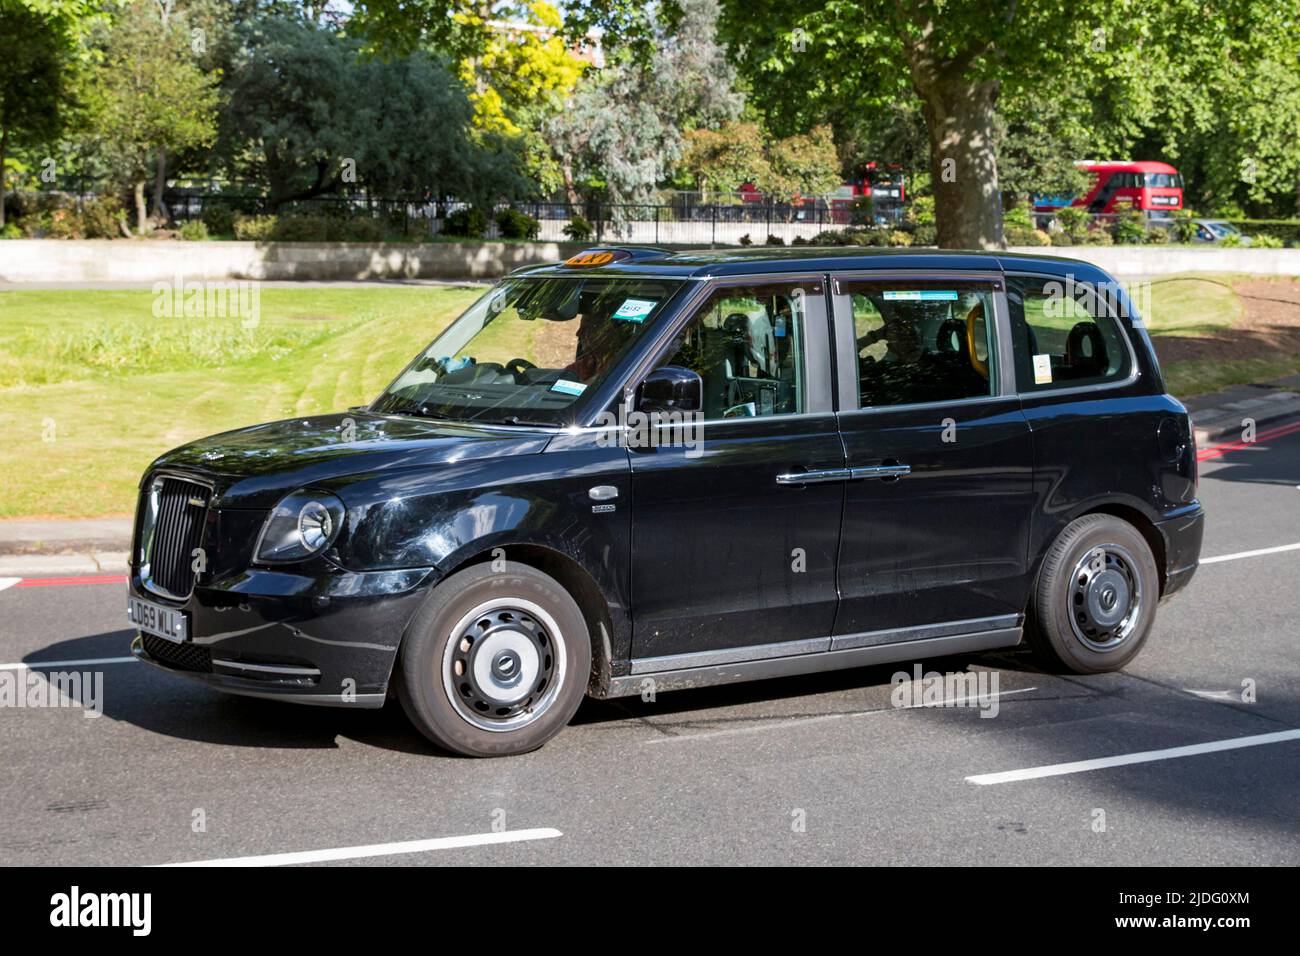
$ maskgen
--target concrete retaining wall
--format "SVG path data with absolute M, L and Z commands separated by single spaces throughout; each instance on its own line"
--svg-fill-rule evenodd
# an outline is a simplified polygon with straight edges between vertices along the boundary
M 564 259 L 590 244 L 547 242 L 525 243 L 480 242 L 415 244 L 203 242 L 159 240 L 0 240 L 0 282 L 152 282 L 181 276 L 185 279 L 345 280 L 420 278 L 446 279 L 495 278 L 521 266 Z M 1008 251 L 1079 259 L 1098 265 L 1117 276 L 1149 276 L 1188 272 L 1228 272 L 1300 276 L 1300 249 L 1222 249 L 1206 247 L 1142 246 L 1134 247 L 1019 247 Z

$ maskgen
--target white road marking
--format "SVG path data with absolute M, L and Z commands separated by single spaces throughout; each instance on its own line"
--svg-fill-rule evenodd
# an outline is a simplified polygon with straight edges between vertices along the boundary
M 0 592 L 18 583 L 23 579 L 20 577 L 0 577 Z
M 979 697 L 964 697 L 953 701 L 930 704 L 914 704 L 888 710 L 879 710 L 798 717 L 751 726 L 698 733 L 655 737 L 643 742 L 645 744 L 656 744 L 742 735 L 788 727 L 799 726 L 842 719 L 886 714 L 896 710 L 931 708 L 939 709 L 973 700 L 978 701 Z M 1030 692 L 1039 688 L 1031 687 L 988 695 L 988 699 Z
M 966 777 L 966 781 L 980 785 L 989 785 L 1079 773 L 1106 768 L 1159 761 L 1296 740 L 1300 740 L 1300 728 L 1273 733 L 1241 737 L 1186 746 L 1107 757 Z
M 1254 550 L 1200 559 L 1199 563 L 1203 565 L 1259 556 L 1291 551 L 1300 550 L 1300 543 L 1293 543 L 1274 547 Z
M 1198 690 L 1187 688 L 1183 688 L 1186 692 L 1208 700 L 1216 701 L 1235 702 L 1240 699 L 1240 692 L 1231 690 Z
M 369 845 L 231 858 L 194 861 L 157 865 L 163 867 L 244 867 L 279 866 L 374 857 L 557 838 L 564 834 L 553 828 L 530 829 Z
M 24 662 L 0 664 L 0 671 L 52 668 L 126 663 L 135 661 L 136 657 L 114 657 L 109 658 Z

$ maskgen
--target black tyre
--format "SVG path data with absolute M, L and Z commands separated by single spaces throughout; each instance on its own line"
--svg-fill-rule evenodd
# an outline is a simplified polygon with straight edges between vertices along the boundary
M 524 753 L 542 746 L 567 724 L 582 701 L 590 669 L 591 647 L 585 620 L 576 602 L 556 580 L 526 565 L 506 561 L 504 571 L 487 564 L 473 565 L 441 582 L 413 620 L 404 641 L 396 677 L 399 696 L 407 716 L 426 737 L 447 750 L 470 756 L 503 756 Z
M 1082 674 L 1100 673 L 1120 669 L 1138 654 L 1152 626 L 1159 597 L 1158 569 L 1148 544 L 1139 531 L 1122 519 L 1100 514 L 1084 516 L 1070 523 L 1048 550 L 1039 573 L 1028 629 L 1031 642 L 1039 657 L 1051 668 Z

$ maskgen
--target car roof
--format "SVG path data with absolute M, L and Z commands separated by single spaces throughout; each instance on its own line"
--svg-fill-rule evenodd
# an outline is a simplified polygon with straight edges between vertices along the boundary
M 511 272 L 511 276 L 540 275 L 575 275 L 672 276 L 694 278 L 856 271 L 1014 271 L 1026 270 L 1054 275 L 1109 279 L 1099 267 L 1077 259 L 1039 255 L 954 250 L 870 249 L 859 247 L 775 247 L 708 249 L 674 251 L 655 248 L 609 245 L 583 251 L 583 255 L 608 251 L 623 257 L 608 264 L 597 266 L 571 264 L 573 260 L 525 267 Z

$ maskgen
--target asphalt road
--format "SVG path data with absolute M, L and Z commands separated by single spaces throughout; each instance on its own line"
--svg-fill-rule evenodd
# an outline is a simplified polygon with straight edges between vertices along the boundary
M 998 675 L 997 715 L 986 719 L 977 708 L 893 707 L 892 666 L 615 702 L 584 704 L 573 726 L 538 753 L 482 762 L 444 756 L 409 728 L 400 710 L 339 711 L 228 697 L 134 662 L 107 663 L 127 655 L 123 586 L 115 583 L 17 584 L 0 592 L 0 675 L 89 669 L 103 673 L 103 717 L 87 718 L 79 707 L 0 707 L 0 865 L 159 864 L 307 852 L 302 861 L 380 864 L 658 863 L 663 864 L 1300 864 L 1300 466 L 1299 429 L 1202 463 L 1202 497 L 1208 510 L 1204 558 L 1228 557 L 1203 566 L 1189 590 L 1163 605 L 1146 648 L 1125 673 L 1084 678 L 1047 676 L 1015 653 L 925 662 L 926 670 L 972 669 Z M 1243 552 L 1287 545 L 1294 549 L 1237 558 Z M 39 661 L 94 661 L 41 668 Z

